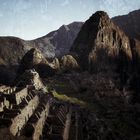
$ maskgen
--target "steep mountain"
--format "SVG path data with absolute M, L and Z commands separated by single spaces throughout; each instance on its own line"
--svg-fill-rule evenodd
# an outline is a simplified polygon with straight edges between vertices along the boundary
M 43 37 L 39 38 L 35 40 L 31 41 L 34 45 L 35 46 L 41 50 L 47 57 L 62 56 L 68 53 L 71 46 L 73 42 L 81 28 L 83 24 L 82 22 L 74 22 L 68 25 L 64 25 L 62 26 L 57 30 L 52 32 Z
M 124 71 L 128 69 L 129 67 L 129 60 L 132 60 L 132 55 L 129 38 L 125 35 L 125 33 L 121 30 L 113 23 L 105 12 L 101 11 L 99 11 L 92 15 L 85 23 L 82 27 L 79 33 L 72 46 L 71 51 L 71 52 L 76 53 L 79 62 L 83 69 L 88 70 L 92 72 L 107 71 L 105 70 L 112 69 L 117 70 L 119 65 L 119 70 Z
M 126 15 L 119 16 L 112 18 L 112 21 L 122 29 L 129 37 L 138 39 L 139 41 L 140 39 L 140 25 L 139 27 L 140 23 L 140 9 L 138 10 L 133 11 Z

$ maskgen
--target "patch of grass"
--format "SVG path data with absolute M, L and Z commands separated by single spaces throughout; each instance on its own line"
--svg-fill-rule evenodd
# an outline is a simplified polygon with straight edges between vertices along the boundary
M 58 92 L 54 91 L 53 92 L 54 97 L 60 100 L 65 101 L 76 104 L 82 106 L 86 106 L 86 102 L 85 102 L 74 97 L 70 97 L 64 94 L 56 93 Z

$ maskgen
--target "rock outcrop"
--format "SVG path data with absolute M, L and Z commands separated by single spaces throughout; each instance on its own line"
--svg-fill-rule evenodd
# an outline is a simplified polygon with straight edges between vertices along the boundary
M 112 18 L 112 21 L 122 29 L 130 38 L 134 38 L 140 40 L 140 25 L 139 27 L 140 23 L 140 9 L 138 10 L 133 11 L 126 15 L 119 16 Z
M 59 59 L 55 57 L 52 61 L 52 62 L 49 63 L 52 68 L 58 71 L 60 70 L 60 64 Z
M 44 56 L 43 55 L 40 50 L 33 48 L 25 54 L 21 61 L 18 72 L 18 75 L 22 74 L 26 71 L 25 70 L 31 69 L 35 69 L 38 72 L 40 76 L 44 78 L 48 76 L 53 76 L 51 75 L 55 74 L 55 69 L 52 67 L 51 66 Z
M 32 49 L 25 54 L 22 59 L 20 65 L 21 63 L 21 66 L 19 70 L 19 73 L 23 73 L 26 69 L 32 69 L 34 66 L 39 64 L 40 63 L 47 63 L 45 64 L 49 63 L 47 61 L 40 51 L 41 50 L 35 49 L 34 48 Z
M 69 70 L 69 72 L 73 70 L 78 70 L 79 68 L 79 66 L 76 60 L 73 56 L 69 55 L 65 55 L 61 58 L 60 62 L 61 70 L 64 72 L 68 72 Z
M 75 53 L 79 57 L 78 61 L 84 70 L 88 70 L 92 72 L 107 71 L 105 70 L 112 69 L 117 70 L 118 67 L 120 71 L 125 71 L 129 69 L 129 63 L 130 63 L 132 59 L 132 55 L 129 38 L 125 35 L 125 33 L 121 30 L 113 23 L 105 12 L 99 11 L 92 15 L 85 23 L 82 27 L 79 33 L 72 46 L 71 51 L 71 52 Z

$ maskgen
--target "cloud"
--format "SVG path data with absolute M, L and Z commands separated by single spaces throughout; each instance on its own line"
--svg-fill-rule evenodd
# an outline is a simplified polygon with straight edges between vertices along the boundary
M 19 13 L 20 15 L 20 12 L 25 11 L 28 9 L 30 9 L 32 5 L 31 0 L 26 1 L 28 0 L 24 1 L 26 0 L 15 1 L 17 0 L 13 1 L 12 6 L 11 8 L 14 13 L 17 14 Z
M 62 4 L 61 2 L 61 6 L 65 6 L 69 4 L 69 0 L 65 0 Z

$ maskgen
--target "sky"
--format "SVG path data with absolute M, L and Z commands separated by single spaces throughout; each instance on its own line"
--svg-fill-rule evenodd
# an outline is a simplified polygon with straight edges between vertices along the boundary
M 129 13 L 131 11 L 135 10 L 140 9 L 140 0 L 0 0 L 0 36 L 14 36 L 19 37 L 26 40 L 30 40 L 43 36 L 52 31 L 57 29 L 64 24 L 66 24 L 66 25 L 75 21 L 86 21 L 91 15 L 97 11 L 101 10 L 106 11 L 109 15 L 111 17 L 122 15 Z

